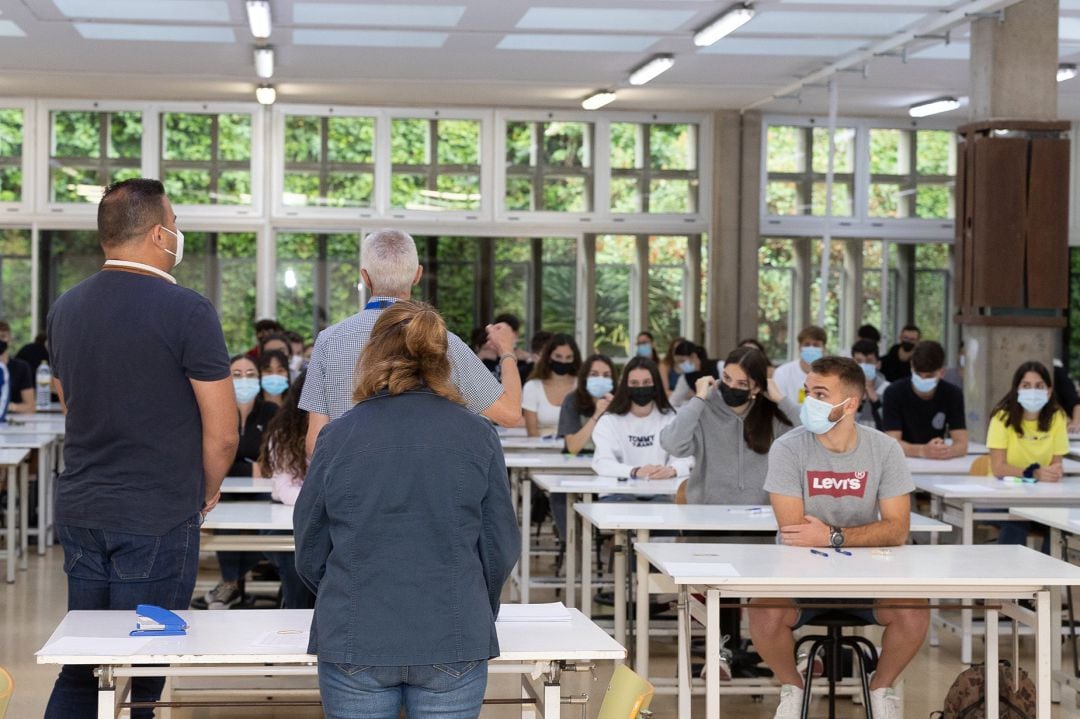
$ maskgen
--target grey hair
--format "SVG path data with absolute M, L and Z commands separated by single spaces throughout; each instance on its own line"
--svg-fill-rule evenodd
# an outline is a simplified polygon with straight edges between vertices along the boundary
M 372 285 L 371 289 L 375 294 L 392 296 L 410 294 L 419 265 L 415 241 L 407 232 L 391 229 L 383 229 L 367 235 L 363 240 L 361 252 L 361 269 L 366 271 Z

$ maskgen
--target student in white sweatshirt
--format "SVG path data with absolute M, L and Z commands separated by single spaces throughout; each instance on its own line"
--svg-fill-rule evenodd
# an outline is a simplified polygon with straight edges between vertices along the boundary
M 692 458 L 675 458 L 662 448 L 659 441 L 660 431 L 675 418 L 675 410 L 670 406 L 657 365 L 649 359 L 635 356 L 625 367 L 612 400 L 605 414 L 599 419 L 593 432 L 594 454 L 592 468 L 598 475 L 644 479 L 664 479 L 688 475 L 692 465 Z

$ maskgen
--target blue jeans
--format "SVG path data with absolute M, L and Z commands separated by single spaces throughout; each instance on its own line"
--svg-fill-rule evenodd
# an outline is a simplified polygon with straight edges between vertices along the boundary
M 295 567 L 295 552 L 267 552 L 263 554 L 276 568 L 280 577 L 282 598 L 281 609 L 309 609 L 315 607 L 315 596 L 299 577 Z M 259 534 L 268 536 L 277 535 L 291 535 L 292 531 L 282 530 L 259 530 Z
M 137 604 L 152 604 L 173 610 L 188 609 L 193 592 L 198 568 L 200 514 L 196 515 L 159 537 L 61 525 L 55 528 L 64 552 L 64 569 L 68 577 L 68 610 L 134 610 Z M 97 683 L 90 665 L 64 665 L 57 679 L 45 712 L 46 719 L 65 719 L 96 716 Z M 160 696 L 165 678 L 134 678 L 132 686 L 133 701 L 156 701 Z M 132 711 L 132 719 L 151 719 L 154 711 L 147 709 Z M 135 626 L 135 614 L 131 611 L 131 627 Z
M 319 683 L 325 719 L 398 719 L 402 707 L 410 719 L 476 719 L 480 714 L 487 681 L 487 660 L 430 665 L 398 666 L 369 666 L 319 662 Z

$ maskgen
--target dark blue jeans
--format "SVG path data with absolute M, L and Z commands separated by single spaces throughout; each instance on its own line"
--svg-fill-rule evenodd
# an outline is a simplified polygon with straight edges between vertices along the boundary
M 136 535 L 106 530 L 57 525 L 57 533 L 65 555 L 64 568 L 68 578 L 68 610 L 134 610 L 137 604 L 153 604 L 172 610 L 188 609 L 191 600 L 198 568 L 200 514 L 159 536 Z M 64 665 L 57 679 L 45 712 L 46 719 L 67 719 L 96 716 L 97 683 L 90 665 Z M 138 678 L 132 681 L 132 699 L 136 701 L 154 701 L 159 700 L 165 678 Z M 131 712 L 133 719 L 151 719 L 153 710 L 142 709 Z M 131 625 L 135 626 L 135 613 L 131 612 Z
M 470 661 L 446 664 L 407 666 L 370 666 L 320 662 L 318 667 L 321 698 L 325 719 L 398 719 L 402 707 L 410 719 L 476 719 L 480 714 L 487 681 L 487 661 Z

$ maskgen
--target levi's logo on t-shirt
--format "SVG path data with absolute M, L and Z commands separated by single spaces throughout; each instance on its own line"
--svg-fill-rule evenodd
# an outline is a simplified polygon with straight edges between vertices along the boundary
M 864 497 L 867 481 L 867 472 L 835 472 L 806 470 L 808 495 L 812 497 L 825 495 L 835 497 Z

